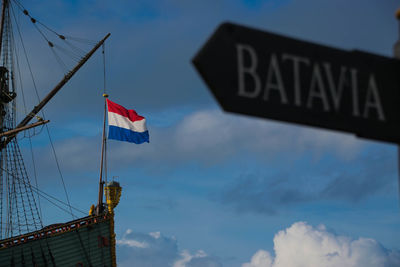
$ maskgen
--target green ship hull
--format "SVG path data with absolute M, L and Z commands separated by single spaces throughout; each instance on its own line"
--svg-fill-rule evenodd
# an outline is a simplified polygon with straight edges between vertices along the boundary
M 21 266 L 69 266 L 73 267 L 94 266 L 114 266 L 115 258 L 115 241 L 113 233 L 113 216 L 108 214 L 97 216 L 89 216 L 63 224 L 51 225 L 40 230 L 8 239 L 0 240 L 0 267 Z

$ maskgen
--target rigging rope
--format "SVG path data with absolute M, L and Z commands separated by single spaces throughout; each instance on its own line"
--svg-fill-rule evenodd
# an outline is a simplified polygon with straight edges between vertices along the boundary
M 36 187 L 31 184 L 27 175 L 25 167 L 19 147 L 16 139 L 10 143 L 10 147 L 3 150 L 7 153 L 0 153 L 0 162 L 6 162 L 6 168 L 1 167 L 5 174 L 6 186 L 5 188 L 7 192 L 6 198 L 7 210 L 6 208 L 8 229 L 4 230 L 12 235 L 14 230 L 23 231 L 29 231 L 32 227 L 43 226 L 40 199 L 43 198 L 51 203 L 55 206 L 71 215 L 74 220 L 75 216 L 72 210 L 76 210 L 86 215 L 86 213 L 71 206 L 63 175 L 61 171 L 59 162 L 48 126 L 46 125 L 41 127 L 41 131 L 45 126 L 64 191 L 67 203 L 66 203 L 39 190 L 32 142 L 30 133 L 36 134 L 36 130 L 27 131 L 29 139 L 29 145 L 31 152 L 35 182 Z M 12 1 L 29 18 L 35 28 L 46 42 L 54 55 L 59 65 L 67 68 L 60 54 L 67 55 L 74 61 L 80 61 L 85 51 L 69 41 L 73 41 L 90 44 L 95 44 L 93 41 L 80 38 L 65 36 L 60 34 L 31 16 L 18 0 L 11 0 L 7 8 L 3 48 L 2 52 L 3 63 L 10 71 L 10 88 L 14 91 L 16 87 L 14 83 L 18 81 L 20 84 L 24 109 L 26 114 L 26 105 L 21 73 L 19 66 L 19 60 L 16 46 L 10 45 L 14 43 L 14 37 L 11 24 L 12 18 L 15 22 L 16 28 L 27 64 L 37 99 L 40 100 L 36 84 L 23 40 L 18 21 L 13 8 Z M 16 124 L 16 101 L 12 101 L 6 108 L 9 116 L 3 122 L 4 129 L 13 129 Z M 103 43 L 103 58 L 104 92 L 106 92 L 106 80 L 105 49 Z M 3 232 L 3 202 L 1 200 L 0 215 L 1 219 L 0 224 L 0 238 Z M 0 176 L 0 196 L 2 200 L 4 196 L 3 191 L 3 181 Z M 63 46 L 57 44 L 52 41 L 51 34 L 56 35 L 58 41 L 62 42 Z M 107 182 L 107 164 L 104 164 L 105 179 Z M 65 209 L 55 202 L 63 203 L 69 209 Z M 14 73 L 19 74 L 17 80 L 13 78 Z M 16 222 L 18 229 L 11 225 Z M 43 118 L 45 118 L 43 110 L 41 112 Z M 37 202 L 40 206 L 38 212 Z M 16 175 L 10 173 L 14 171 Z M 36 210 L 37 215 L 33 214 Z M 33 193 L 36 193 L 36 199 Z M 52 254 L 48 247 L 50 255 Z M 14 65 L 17 69 L 15 72 Z M 32 219 L 33 223 L 29 223 Z
M 18 22 L 17 21 L 17 20 L 13 9 L 11 5 L 11 12 L 12 12 L 15 23 L 17 26 L 17 31 L 20 38 L 24 53 L 31 75 L 33 76 L 30 65 L 27 55 L 24 43 L 22 37 Z M 23 103 L 25 111 L 26 114 L 27 112 L 26 105 L 25 96 L 23 88 L 22 77 L 19 66 L 19 62 L 18 53 L 17 54 L 15 50 L 16 60 L 16 66 L 18 71 L 18 75 L 20 83 L 21 92 L 22 92 Z M 34 178 L 36 186 L 37 187 L 38 187 L 38 183 L 37 176 L 36 166 L 34 158 L 32 143 L 31 136 L 29 136 L 29 144 L 33 166 Z M 42 216 L 42 212 L 40 198 L 39 194 L 37 194 L 37 199 L 39 208 L 38 213 L 41 228 L 42 226 L 43 228 Z M 33 200 L 35 201 L 35 205 L 36 207 L 36 202 L 34 196 L 32 194 Z M 37 91 L 36 89 L 36 94 L 38 98 L 38 95 Z M 15 46 L 14 49 L 16 50 Z
M 64 74 L 66 74 L 66 70 L 65 63 L 61 56 L 56 52 L 56 50 L 68 56 L 68 60 L 73 60 L 76 64 L 86 53 L 84 50 L 74 45 L 67 40 L 73 40 L 77 42 L 89 44 L 95 44 L 96 42 L 87 39 L 71 37 L 60 34 L 43 23 L 36 19 L 31 16 L 30 14 L 19 1 L 13 0 L 17 5 L 19 9 L 23 12 L 23 14 L 30 18 L 30 22 L 31 21 L 35 28 L 46 42 L 54 55 L 57 62 L 60 66 Z M 41 30 L 39 26 L 43 26 L 43 29 L 56 36 L 57 36 L 57 40 L 61 40 L 69 49 L 63 47 L 56 44 L 55 42 L 51 41 L 47 34 L 42 30 Z
M 70 213 L 72 217 L 72 219 L 76 218 L 72 211 L 72 207 L 70 203 L 69 197 L 67 192 L 64 180 L 60 167 L 57 155 L 53 144 L 49 129 L 47 125 L 45 125 L 45 126 L 49 139 L 52 149 L 53 153 L 56 163 L 59 174 L 61 179 L 65 194 L 68 204 L 69 210 L 70 208 Z
M 52 203 L 54 203 L 55 202 L 51 202 L 47 197 L 48 197 L 68 207 L 68 203 L 66 203 L 51 195 L 45 192 L 34 186 L 29 184 L 32 189 L 38 193 L 43 198 L 47 200 Z M 1 170 L 8 173 L 10 175 L 14 178 L 21 181 L 23 183 L 27 183 L 14 175 L 9 171 L 1 167 L 0 168 Z M 87 214 L 87 213 L 79 209 L 72 206 L 71 207 L 72 209 L 79 212 L 83 214 Z M 70 211 L 67 210 L 63 208 L 60 209 L 62 209 L 68 213 L 70 214 Z M 56 205 L 55 203 L 54 205 Z
M 25 46 L 25 44 L 23 40 L 20 28 L 18 23 L 13 9 L 12 8 L 12 12 L 15 23 L 17 27 L 17 30 L 23 51 L 23 52 L 25 59 L 33 85 L 35 94 L 36 94 L 37 101 L 40 102 L 40 98 L 38 92 L 36 82 L 33 74 L 32 69 Z M 19 67 L 19 61 L 17 61 L 17 65 L 20 82 L 20 85 L 21 89 L 23 95 L 24 93 L 23 90 L 22 77 Z M 25 110 L 25 114 L 27 113 L 25 99 L 24 94 L 23 96 L 23 101 Z M 42 109 L 41 113 L 44 120 L 45 118 L 44 113 Z
M 23 104 L 25 112 L 24 112 L 26 115 L 27 111 L 25 97 L 24 91 L 23 88 L 22 77 L 19 66 L 19 59 L 18 54 L 15 47 L 14 46 L 15 51 L 16 61 L 16 66 L 18 73 L 19 82 L 22 95 Z M 29 140 L 29 144 L 33 166 L 33 170 L 35 183 L 36 187 L 38 187 L 38 183 L 36 167 L 34 155 L 33 150 L 31 135 L 28 136 Z M 24 52 L 25 52 L 25 58 L 27 59 L 27 56 L 24 44 L 22 38 L 18 23 L 17 22 L 13 9 L 12 8 L 12 13 L 16 23 L 19 36 L 20 37 Z M 41 225 L 43 228 L 42 215 L 43 217 L 41 205 L 40 198 L 39 194 L 37 194 L 37 198 L 39 209 L 39 217 Z M 30 69 L 30 65 L 28 59 L 27 61 Z M 25 132 L 29 132 L 31 131 L 27 131 Z M 40 128 L 43 129 L 43 127 Z M 37 95 L 37 90 L 36 93 Z
M 17 216 L 18 223 L 19 229 L 19 233 L 22 233 L 21 226 L 20 216 L 19 212 L 18 203 L 18 199 L 15 185 L 16 183 L 15 179 L 13 179 L 13 193 L 15 197 L 15 201 Z M 18 184 L 17 182 L 19 194 L 22 202 L 23 215 L 25 219 L 25 223 L 28 224 L 28 219 L 26 215 L 26 211 L 23 198 L 21 187 L 19 182 Z M 12 156 L 14 166 L 12 167 L 15 169 L 17 169 L 17 160 L 15 157 L 16 153 L 16 149 L 15 146 L 12 146 L 12 153 L 14 156 L 13 158 Z M 29 228 L 27 228 L 26 231 L 29 232 Z M 13 144 L 11 145 L 14 145 L 14 141 Z
M 66 188 L 65 183 L 60 167 L 58 159 L 50 133 L 49 129 L 47 125 L 45 125 L 45 126 L 47 133 L 52 149 L 53 154 L 56 162 L 57 167 L 61 180 L 66 198 L 69 207 L 70 213 L 74 220 L 75 216 L 72 211 L 72 207 L 70 203 L 69 197 Z M 40 103 L 40 98 L 38 92 L 35 80 L 33 74 L 31 66 L 29 63 L 29 59 L 28 59 L 25 47 L 25 45 L 22 45 L 23 47 L 24 52 L 27 63 L 28 61 L 28 66 L 35 91 L 38 100 Z M 23 41 L 20 29 L 16 19 L 15 20 L 17 27 L 21 42 L 23 44 Z M 46 37 L 43 32 L 39 29 L 35 23 L 34 24 L 35 26 L 48 43 L 50 42 Z M 24 8 L 23 7 L 18 1 L 14 0 L 20 8 Z M 25 9 L 22 9 L 25 11 L 24 14 L 27 15 L 32 19 L 33 19 Z M 43 109 L 41 112 L 42 113 L 42 117 L 45 118 Z M 56 33 L 55 31 L 51 30 L 53 32 L 59 36 L 63 36 Z M 51 28 L 45 27 L 49 30 Z M 56 55 L 55 51 L 53 50 L 52 50 L 55 54 Z M 34 20 L 35 22 L 38 20 Z
M 28 198 L 29 210 L 31 211 L 31 215 L 34 222 L 34 224 L 36 219 L 37 221 L 37 218 L 35 218 L 35 214 L 32 212 L 35 210 L 37 214 L 37 216 L 39 216 L 39 214 L 35 199 L 32 192 L 32 188 L 29 180 L 28 177 L 22 156 L 16 139 L 13 140 L 14 145 L 15 153 L 18 160 L 17 163 L 18 163 L 21 174 L 21 176 L 26 178 L 25 179 L 29 182 L 25 183 L 24 181 L 25 190 L 24 195 Z M 40 225 L 39 226 L 43 227 L 43 225 L 41 217 L 39 217 L 39 221 Z M 34 208 L 32 205 L 33 202 Z M 31 199 L 32 196 L 32 201 Z
M 32 188 L 29 181 L 19 148 L 17 141 L 14 139 L 10 146 L 6 148 L 7 156 L 7 177 L 11 177 L 11 186 L 9 190 L 12 194 L 10 198 L 11 202 L 9 207 L 13 208 L 9 211 L 9 216 L 11 224 L 15 222 L 11 213 L 16 212 L 16 218 L 18 225 L 23 225 L 22 220 L 25 219 L 25 225 L 30 225 L 29 222 L 33 222 L 34 227 L 32 228 L 27 227 L 26 232 L 38 229 L 43 226 L 41 219 L 39 215 L 35 199 L 33 195 Z M 20 210 L 23 210 L 23 215 L 19 214 Z M 19 229 L 19 233 L 22 234 L 22 229 Z M 28 218 L 28 209 L 30 213 Z
M 64 211 L 70 213 L 73 219 L 76 217 L 73 213 L 66 187 L 52 139 L 50 133 L 49 129 L 46 125 L 47 132 L 63 187 L 67 202 L 67 204 L 61 201 L 61 203 L 69 208 L 68 211 L 50 199 L 60 201 L 53 197 L 50 198 L 36 190 L 40 211 L 37 209 L 35 197 L 33 197 L 33 192 L 32 187 L 28 180 L 28 186 L 24 180 L 27 176 L 26 171 L 17 143 L 17 138 L 15 143 L 11 144 L 12 150 L 8 150 L 8 156 L 3 154 L 1 158 L 5 157 L 11 168 L 7 167 L 8 170 L 18 170 L 16 174 L 21 177 L 16 178 L 8 174 L 6 175 L 7 185 L 7 211 L 8 229 L 5 231 L 12 235 L 15 228 L 10 226 L 15 222 L 18 226 L 18 232 L 22 232 L 21 226 L 28 232 L 32 224 L 35 227 L 40 224 L 43 228 L 42 217 L 42 212 L 40 204 L 40 196 L 55 206 Z M 19 25 L 12 5 L 9 5 L 5 27 L 3 58 L 4 66 L 10 66 L 11 74 L 16 73 L 21 74 L 19 66 L 18 54 L 16 48 L 9 43 L 14 43 L 13 32 L 11 28 L 11 18 L 14 19 L 17 31 L 27 64 L 37 99 L 40 100 L 36 84 L 26 50 Z M 36 24 L 37 20 L 30 18 L 36 28 L 51 47 L 54 54 L 60 63 L 63 64 L 61 57 L 54 50 L 60 51 L 73 57 L 77 60 L 80 60 L 79 54 L 83 52 L 83 50 L 66 41 L 64 36 L 58 34 L 42 23 L 38 23 L 58 36 L 71 49 L 69 50 L 56 44 L 51 43 L 44 32 Z M 12 107 L 8 122 L 12 124 L 4 129 L 13 129 L 16 123 L 16 101 L 12 101 Z M 31 152 L 36 188 L 38 187 L 36 168 L 32 146 L 32 142 L 29 135 L 29 144 Z M 21 75 L 18 75 L 23 98 L 24 108 L 26 114 L 26 104 Z M 34 223 L 29 224 L 28 210 L 32 211 L 30 216 Z M 11 76 L 12 89 L 16 88 L 14 84 L 15 79 Z M 1 218 L 0 234 L 2 232 L 3 222 L 3 218 Z M 14 58 L 11 53 L 14 51 L 16 62 L 13 62 Z M 32 213 L 35 209 L 37 212 L 37 217 Z M 13 66 L 17 66 L 17 72 L 14 71 Z M 1 188 L 0 196 L 3 197 L 3 192 Z M 3 205 L 0 206 L 1 214 L 3 209 Z M 41 111 L 43 119 L 45 112 Z M 87 213 L 77 210 L 85 215 Z M 19 183 L 20 179 L 24 184 Z M 32 195 L 31 199 L 29 191 Z

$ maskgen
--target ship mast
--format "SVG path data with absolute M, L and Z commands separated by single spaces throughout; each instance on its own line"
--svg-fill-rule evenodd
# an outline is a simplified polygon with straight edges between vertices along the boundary
M 2 0 L 0 27 L 0 239 L 13 236 L 17 233 L 21 234 L 39 229 L 43 226 L 26 170 L 16 137 L 19 132 L 47 123 L 48 121 L 39 120 L 33 123 L 31 121 L 43 108 L 63 87 L 74 75 L 104 43 L 110 35 L 109 33 L 92 47 L 90 51 L 80 58 L 74 67 L 70 69 L 45 97 L 17 124 L 15 120 L 16 116 L 16 103 L 15 99 L 16 95 L 16 87 L 14 83 L 14 71 L 13 64 L 15 60 L 13 50 L 14 41 L 12 33 L 11 18 L 10 10 L 12 3 L 10 0 Z M 32 23 L 36 22 L 25 9 L 21 9 L 25 15 L 29 16 Z M 51 48 L 54 45 L 45 38 Z M 64 41 L 65 37 L 56 33 Z
M 2 48 L 2 43 L 4 27 L 5 15 L 6 6 L 8 1 L 9 0 L 3 0 L 2 3 L 1 21 L 0 28 L 0 54 L 1 56 Z
M 2 54 L 3 39 L 4 25 L 5 19 L 5 15 L 6 7 L 8 3 L 8 0 L 2 0 L 1 23 L 0 21 L 0 59 Z M 4 109 L 4 107 L 2 101 L 0 103 L 0 126 L 2 131 L 3 125 L 4 115 L 5 115 L 3 111 Z M 3 86 L 1 86 L 0 90 L 3 91 Z M 0 95 L 4 94 L 2 93 L 4 92 L 0 92 Z
M 99 185 L 98 200 L 96 212 L 97 215 L 101 214 L 103 210 L 103 190 L 104 184 L 103 177 L 104 161 L 106 145 L 105 131 L 106 125 L 107 102 L 108 94 L 105 93 L 105 90 L 103 94 L 104 100 L 104 108 L 103 125 L 102 138 L 101 155 L 100 170 L 99 181 Z
M 0 170 L 0 239 L 3 235 L 3 204 L 2 206 L 3 198 L 3 179 L 2 170 Z M 1 60 L 3 33 L 4 29 L 5 13 L 7 0 L 2 0 L 1 23 L 0 21 L 0 58 Z M 4 108 L 2 103 L 0 100 L 0 130 L 4 129 L 3 128 L 4 114 L 5 116 Z M 0 152 L 0 166 L 2 169 L 4 165 L 4 161 L 1 149 Z M 0 91 L 0 95 L 1 94 L 3 93 Z M 1 90 L 3 89 L 1 87 L 0 90 Z

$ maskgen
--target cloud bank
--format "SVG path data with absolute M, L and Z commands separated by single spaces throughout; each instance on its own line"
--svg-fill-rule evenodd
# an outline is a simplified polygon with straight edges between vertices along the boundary
M 117 240 L 117 244 L 118 266 L 125 267 L 135 266 L 148 267 L 164 267 L 168 266 L 175 267 L 220 267 L 222 266 L 217 257 L 209 256 L 201 249 L 192 254 L 187 250 L 179 251 L 176 238 L 172 237 L 167 237 L 158 232 L 153 232 L 146 234 L 133 232 L 132 230 L 128 229 L 123 236 L 122 239 Z
M 395 175 L 396 165 L 395 155 L 384 150 L 374 150 L 374 153 L 365 153 L 350 162 L 335 162 L 329 165 L 323 164 L 322 166 L 305 161 L 294 169 L 305 171 L 282 170 L 277 173 L 257 174 L 244 174 L 235 179 L 218 194 L 213 199 L 221 203 L 232 207 L 239 212 L 253 212 L 271 215 L 275 214 L 284 207 L 312 202 L 335 201 L 353 203 L 357 203 L 376 195 L 394 192 L 393 188 L 397 188 Z
M 227 114 L 215 109 L 205 109 L 190 113 L 181 119 L 163 127 L 152 124 L 152 121 L 163 120 L 155 116 L 147 116 L 148 126 L 150 134 L 150 143 L 133 147 L 122 142 L 109 141 L 108 158 L 110 168 L 116 166 L 120 169 L 131 166 L 136 163 L 142 166 L 166 165 L 171 167 L 180 166 L 184 163 L 216 164 L 227 161 L 235 157 L 248 156 L 264 163 L 271 159 L 275 159 L 280 156 L 296 158 L 306 152 L 317 158 L 328 153 L 344 161 L 352 160 L 361 150 L 364 144 L 352 136 L 348 135 L 278 123 L 261 119 L 249 118 L 242 116 Z M 96 169 L 99 161 L 92 156 L 99 153 L 101 136 L 94 136 L 78 137 L 62 140 L 56 144 L 59 157 L 64 159 L 65 169 L 86 171 L 90 169 Z M 52 151 L 40 151 L 40 154 L 47 154 Z M 80 155 L 79 160 L 74 160 L 75 156 Z M 47 166 L 50 162 L 44 162 Z M 50 156 L 45 158 L 51 160 Z
M 374 239 L 366 238 L 352 239 L 345 236 L 340 236 L 330 232 L 322 225 L 318 227 L 313 227 L 304 222 L 297 222 L 288 228 L 277 233 L 274 238 L 274 248 L 275 256 L 272 256 L 268 251 L 260 250 L 256 252 L 248 263 L 244 263 L 241 267 L 322 267 L 393 267 L 400 266 L 400 251 L 395 251 L 386 249 Z
M 274 247 L 274 253 L 261 249 L 252 256 L 249 262 L 243 263 L 240 267 L 367 267 L 400 267 L 400 251 L 387 249 L 374 239 L 361 237 L 357 239 L 346 236 L 339 235 L 329 230 L 323 225 L 314 227 L 304 222 L 296 222 L 286 229 L 278 232 L 273 239 Z M 199 250 L 193 253 L 178 248 L 178 240 L 174 237 L 168 237 L 158 232 L 151 232 L 147 234 L 134 232 L 128 229 L 121 239 L 117 239 L 117 246 L 118 266 L 126 267 L 130 266 L 153 267 L 223 267 L 220 257 L 208 255 L 204 250 Z

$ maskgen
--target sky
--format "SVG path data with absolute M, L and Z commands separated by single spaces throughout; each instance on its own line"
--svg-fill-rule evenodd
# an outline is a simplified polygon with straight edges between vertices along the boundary
M 348 50 L 357 49 L 388 57 L 392 57 L 392 48 L 398 37 L 398 25 L 394 16 L 399 3 L 393 0 L 336 0 L 205 0 L 197 1 L 171 0 L 103 1 L 32 0 L 21 2 L 32 16 L 63 35 L 94 41 L 111 32 L 105 46 L 106 90 L 112 101 L 134 110 L 146 117 L 151 143 L 138 145 L 109 140 L 107 147 L 107 178 L 119 181 L 123 188 L 121 200 L 116 210 L 117 258 L 119 266 L 171 266 L 175 267 L 204 266 L 278 267 L 301 266 L 400 266 L 400 219 L 397 147 L 392 144 L 356 138 L 352 135 L 223 112 L 191 63 L 192 59 L 220 23 L 228 21 L 316 43 Z M 97 200 L 103 109 L 103 57 L 99 50 L 44 109 L 44 116 L 51 121 L 48 126 L 71 204 L 86 213 Z M 39 97 L 43 97 L 62 78 L 64 67 L 59 65 L 39 33 L 22 16 L 18 19 L 26 33 L 26 48 L 31 62 Z M 36 170 L 39 188 L 66 201 L 62 185 L 46 131 L 42 129 L 33 139 L 34 169 L 28 139 L 20 137 L 29 174 Z M 45 223 L 50 224 L 73 218 L 42 199 L 40 203 Z M 26 74 L 23 79 L 27 110 L 35 106 L 36 99 L 27 69 L 20 67 Z M 17 110 L 21 118 L 26 112 L 21 102 Z M 90 46 L 78 43 L 86 52 Z M 72 66 L 65 58 L 66 66 Z

